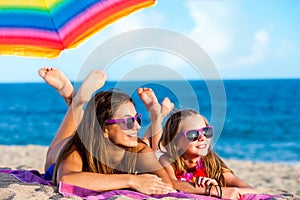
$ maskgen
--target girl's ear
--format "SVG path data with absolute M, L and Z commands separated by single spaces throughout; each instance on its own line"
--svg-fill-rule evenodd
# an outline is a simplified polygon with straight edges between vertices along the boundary
M 108 133 L 109 131 L 106 125 L 104 128 L 104 132 L 103 133 L 105 138 L 108 138 Z

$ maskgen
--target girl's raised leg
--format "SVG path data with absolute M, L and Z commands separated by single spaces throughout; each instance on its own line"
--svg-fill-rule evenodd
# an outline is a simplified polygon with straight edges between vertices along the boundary
M 69 138 L 73 135 L 76 129 L 82 118 L 83 114 L 83 107 L 85 103 L 89 101 L 94 92 L 102 87 L 105 83 L 107 77 L 104 71 L 94 70 L 88 76 L 84 81 L 79 89 L 77 93 L 74 97 L 71 106 L 69 106 L 68 110 L 59 128 L 48 149 L 46 158 L 45 171 L 51 164 L 56 162 L 56 159 L 61 149 Z

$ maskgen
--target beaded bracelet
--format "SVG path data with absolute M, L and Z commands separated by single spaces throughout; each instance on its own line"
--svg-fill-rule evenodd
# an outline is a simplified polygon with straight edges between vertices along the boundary
M 211 183 L 209 186 L 205 188 L 205 194 L 208 196 L 210 196 L 210 192 L 212 185 Z

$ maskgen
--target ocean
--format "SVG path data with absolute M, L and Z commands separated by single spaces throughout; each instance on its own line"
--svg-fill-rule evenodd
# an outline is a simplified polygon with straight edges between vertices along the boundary
M 149 118 L 146 110 L 139 99 L 134 88 L 138 86 L 148 86 L 153 88 L 160 102 L 166 95 L 175 103 L 175 107 L 188 108 L 194 106 L 194 102 L 198 103 L 200 112 L 209 119 L 212 117 L 212 106 L 218 111 L 218 106 L 226 105 L 226 112 L 224 124 L 220 135 L 213 148 L 222 158 L 231 159 L 287 163 L 291 164 L 300 163 L 300 116 L 300 79 L 277 79 L 275 80 L 223 80 L 226 97 L 217 97 L 212 102 L 212 94 L 219 93 L 218 89 L 208 89 L 207 82 L 201 81 L 191 81 L 187 82 L 179 81 L 149 82 L 145 83 L 139 82 L 108 82 L 103 89 L 109 89 L 113 87 L 118 87 L 131 95 L 136 103 L 137 111 L 143 115 L 143 128 L 139 134 L 142 135 L 149 122 Z M 1 83 L 0 88 L 1 97 L 0 102 L 0 145 L 26 145 L 30 144 L 48 146 L 60 124 L 67 109 L 67 105 L 54 89 L 44 83 L 19 83 L 7 84 Z M 182 87 L 186 84 L 190 87 Z M 78 84 L 74 84 L 76 89 Z

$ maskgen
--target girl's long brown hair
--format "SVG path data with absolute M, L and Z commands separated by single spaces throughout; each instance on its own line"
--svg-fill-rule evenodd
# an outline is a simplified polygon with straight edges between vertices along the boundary
M 57 180 L 57 170 L 61 162 L 67 158 L 72 152 L 76 151 L 80 154 L 83 164 L 82 171 L 106 174 L 119 173 L 127 172 L 128 173 L 134 173 L 135 171 L 137 147 L 130 148 L 125 147 L 121 147 L 125 149 L 125 154 L 116 171 L 110 167 L 110 157 L 108 154 L 107 150 L 109 146 L 114 145 L 104 134 L 103 130 L 105 129 L 107 120 L 112 119 L 115 112 L 121 104 L 128 102 L 133 102 L 133 100 L 125 93 L 117 91 L 104 91 L 96 94 L 89 102 L 85 110 L 82 120 L 74 134 L 66 144 L 61 151 L 56 162 L 53 177 L 53 184 L 57 185 L 56 178 Z
M 169 156 L 175 168 L 175 171 L 186 172 L 188 168 L 186 167 L 182 156 L 183 152 L 182 152 L 176 147 L 175 140 L 175 136 L 180 132 L 181 126 L 181 121 L 185 118 L 192 115 L 199 115 L 197 111 L 190 109 L 178 111 L 171 115 L 165 124 L 163 131 L 162 136 L 159 142 L 159 146 L 162 151 L 161 147 L 164 147 L 168 156 Z M 234 172 L 230 169 L 226 165 L 218 155 L 210 149 L 209 150 L 208 154 L 202 158 L 205 166 L 208 177 L 217 180 L 220 186 L 227 186 L 223 175 L 224 172 Z M 205 120 L 206 125 L 209 125 L 208 120 L 204 116 L 200 115 Z

